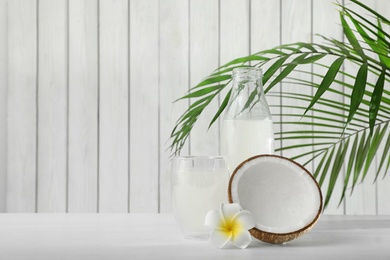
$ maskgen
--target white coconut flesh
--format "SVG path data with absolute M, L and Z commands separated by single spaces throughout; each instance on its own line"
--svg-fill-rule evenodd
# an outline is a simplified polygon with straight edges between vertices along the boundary
M 239 203 L 243 209 L 250 211 L 254 217 L 256 222 L 256 228 L 261 231 L 276 234 L 282 234 L 295 232 L 307 228 L 317 220 L 322 209 L 322 196 L 318 184 L 308 171 L 302 166 L 286 158 L 273 155 L 260 155 L 249 159 L 238 166 L 231 178 L 229 186 L 229 200 L 235 203 Z

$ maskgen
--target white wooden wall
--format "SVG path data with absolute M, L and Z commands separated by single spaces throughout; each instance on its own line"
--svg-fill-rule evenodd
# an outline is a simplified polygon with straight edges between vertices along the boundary
M 299 41 L 312 41 L 314 32 L 342 39 L 336 8 L 330 0 L 89 0 L 0 0 L 0 212 L 171 212 L 168 139 L 175 121 L 189 104 L 185 102 L 171 103 L 216 67 L 234 58 L 284 43 Z M 338 183 L 334 199 L 325 213 L 332 214 L 390 214 L 390 177 L 374 185 L 368 180 L 356 190 L 353 196 L 347 198 L 345 203 L 337 207 L 342 181 Z M 203 121 L 196 126 L 183 154 L 219 154 L 219 128 L 217 124 L 207 132 L 208 121 L 217 107 L 216 103 L 208 112 Z M 366 0 L 368 4 L 390 16 L 390 1 Z M 283 85 L 282 87 L 297 91 L 293 86 Z M 286 145 L 279 142 L 276 146 Z

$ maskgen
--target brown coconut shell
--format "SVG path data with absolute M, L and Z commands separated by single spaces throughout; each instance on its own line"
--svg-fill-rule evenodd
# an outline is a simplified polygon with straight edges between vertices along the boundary
M 234 203 L 232 196 L 232 183 L 235 176 L 238 170 L 245 164 L 250 161 L 260 157 L 275 157 L 290 161 L 304 170 L 304 172 L 308 174 L 315 184 L 318 190 L 320 197 L 320 205 L 317 213 L 315 217 L 312 221 L 302 228 L 298 230 L 292 232 L 286 233 L 274 233 L 261 230 L 255 227 L 249 230 L 250 234 L 257 239 L 267 243 L 278 244 L 282 244 L 288 242 L 297 238 L 303 235 L 309 231 L 317 222 L 320 218 L 323 206 L 323 199 L 322 195 L 321 190 L 317 182 L 310 172 L 304 167 L 296 162 L 288 158 L 276 155 L 265 154 L 261 155 L 258 155 L 250 158 L 244 161 L 239 165 L 237 167 L 234 171 L 230 178 L 228 188 L 228 199 L 229 203 Z

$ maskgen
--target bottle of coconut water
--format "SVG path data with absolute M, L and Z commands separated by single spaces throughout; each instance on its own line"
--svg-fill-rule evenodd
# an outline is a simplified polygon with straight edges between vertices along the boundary
M 251 68 L 237 68 L 233 70 L 233 86 L 229 104 L 223 119 L 221 135 L 221 153 L 227 160 L 230 174 L 232 174 L 237 166 L 245 160 L 253 156 L 261 154 L 274 154 L 274 141 L 272 120 L 268 104 L 265 98 L 262 83 L 262 69 L 249 67 Z

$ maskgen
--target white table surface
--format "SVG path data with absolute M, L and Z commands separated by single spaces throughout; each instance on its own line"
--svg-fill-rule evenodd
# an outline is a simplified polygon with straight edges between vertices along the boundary
M 16 214 L 0 214 L 0 260 L 17 259 L 84 259 L 106 259 L 110 260 L 123 259 L 223 259 L 304 259 L 367 259 L 372 260 L 383 259 L 390 260 L 390 216 L 322 216 L 319 222 L 314 229 L 304 236 L 284 245 L 271 245 L 255 240 L 251 244 L 247 249 L 217 249 L 207 240 L 187 240 L 183 238 L 173 216 L 164 214 Z

